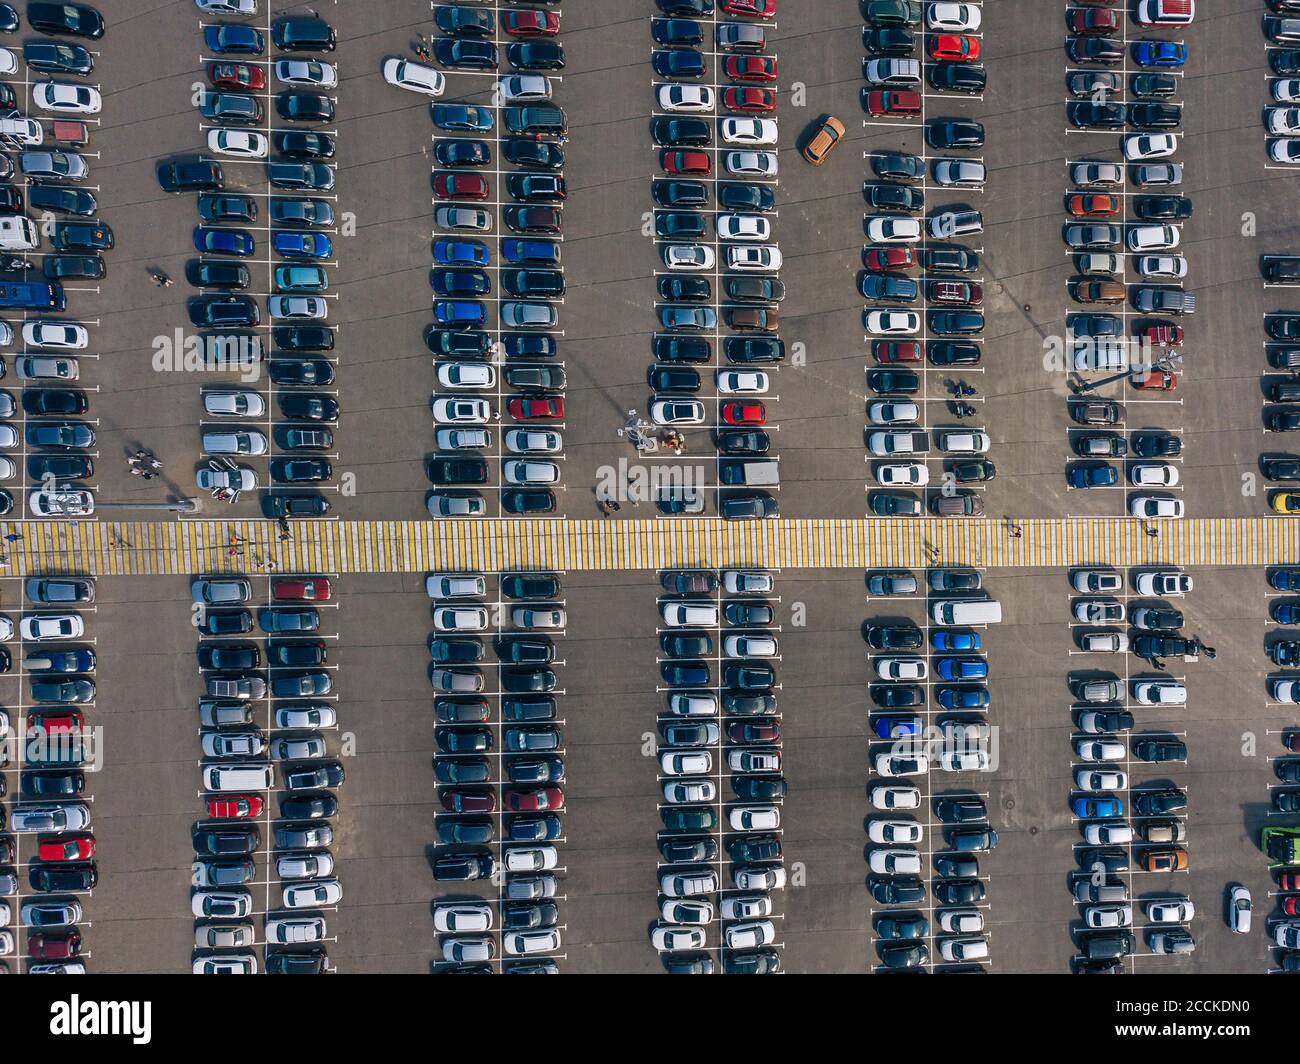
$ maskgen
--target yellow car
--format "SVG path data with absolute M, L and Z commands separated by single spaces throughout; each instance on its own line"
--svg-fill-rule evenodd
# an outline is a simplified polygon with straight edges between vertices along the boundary
M 821 165 L 846 132 L 841 121 L 832 116 L 826 116 L 817 130 L 812 135 L 804 146 L 801 153 L 805 160 L 815 166 Z
M 1271 507 L 1276 513 L 1291 514 L 1300 514 L 1300 492 L 1287 492 L 1276 492 L 1271 499 Z

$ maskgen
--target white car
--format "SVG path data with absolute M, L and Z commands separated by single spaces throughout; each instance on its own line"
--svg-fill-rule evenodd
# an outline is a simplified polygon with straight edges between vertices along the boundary
M 777 642 L 772 636 L 764 634 L 729 634 L 723 637 L 723 656 L 732 659 L 750 658 L 761 659 L 768 659 L 777 657 Z
M 299 880 L 320 879 L 331 875 L 334 870 L 334 858 L 327 852 L 322 851 L 315 853 L 287 853 L 279 855 L 276 860 L 276 872 L 281 880 Z
M 478 933 L 490 931 L 493 926 L 493 910 L 489 904 L 472 902 L 435 903 L 433 915 L 435 930 L 442 933 Z
M 721 900 L 721 915 L 723 920 L 750 920 L 759 919 L 769 916 L 772 911 L 772 902 L 768 895 L 762 893 L 749 895 L 729 895 Z
M 776 831 L 780 826 L 780 811 L 774 806 L 735 806 L 728 811 L 728 821 L 732 830 L 738 832 L 763 831 Z
M 1135 578 L 1135 588 L 1138 593 L 1145 596 L 1181 596 L 1193 590 L 1193 581 L 1190 575 L 1172 570 L 1153 570 L 1140 573 Z
M 869 865 L 871 872 L 878 874 L 901 875 L 919 875 L 922 867 L 921 857 L 918 851 L 908 848 L 892 847 L 872 849 L 869 855 Z
M 1184 516 L 1185 508 L 1182 500 L 1148 495 L 1135 495 L 1129 499 L 1129 512 L 1131 517 L 1153 519 L 1178 519 Z
M 783 264 L 783 257 L 776 245 L 758 244 L 749 246 L 728 246 L 726 250 L 727 265 L 729 269 L 740 271 L 773 272 L 779 271 Z
M 920 418 L 919 409 L 916 404 L 909 401 L 877 401 L 869 404 L 867 409 L 868 419 L 875 425 L 915 424 Z
M 506 849 L 503 861 L 507 872 L 536 872 L 549 871 L 557 867 L 559 861 L 557 847 L 550 845 L 539 845 L 541 846 L 511 847 Z
M 671 112 L 712 112 L 715 107 L 715 93 L 713 87 L 700 85 L 670 84 L 662 84 L 657 87 L 657 100 L 659 108 Z
M 0 48 L 0 75 L 6 75 L 15 73 L 18 69 L 18 60 L 16 55 L 11 49 L 5 48 Z
M 1172 225 L 1142 225 L 1130 227 L 1127 236 L 1127 243 L 1130 251 L 1137 252 L 1152 250 L 1171 250 L 1179 246 L 1180 240 L 1180 230 Z
M 1140 276 L 1154 278 L 1182 279 L 1186 277 L 1188 272 L 1188 262 L 1184 256 L 1165 256 L 1143 255 L 1136 258 L 1135 267 Z
M 982 185 L 986 178 L 986 169 L 983 163 L 967 160 L 943 158 L 935 161 L 933 165 L 934 178 L 937 183 L 944 186 L 975 186 Z
M 708 271 L 714 268 L 714 254 L 711 248 L 696 244 L 686 245 L 674 244 L 665 246 L 661 253 L 665 265 L 669 270 L 689 272 Z
M 210 416 L 259 417 L 265 412 L 265 401 L 260 393 L 246 389 L 222 389 L 203 392 L 202 400 L 204 412 Z
M 486 389 L 494 387 L 496 383 L 496 369 L 487 362 L 441 362 L 437 365 L 436 376 L 440 386 L 451 389 Z
M 886 486 L 922 486 L 929 483 L 929 474 L 928 467 L 920 463 L 892 463 L 879 466 L 875 471 L 875 476 L 879 484 Z
M 504 481 L 513 485 L 545 485 L 558 483 L 560 479 L 559 467 L 555 462 L 542 460 L 512 460 L 501 463 Z
M 1175 486 L 1179 483 L 1180 475 L 1177 467 L 1169 463 L 1151 462 L 1153 463 L 1137 463 L 1129 468 L 1129 480 L 1132 485 L 1142 487 L 1170 487 Z
M 1080 738 L 1075 740 L 1074 745 L 1076 755 L 1081 761 L 1090 762 L 1112 762 L 1123 761 L 1126 756 L 1126 749 L 1123 743 L 1117 740 L 1108 738 L 1098 739 Z
M 1083 825 L 1083 837 L 1088 844 L 1096 846 L 1117 845 L 1125 845 L 1131 843 L 1134 837 L 1132 827 L 1122 821 L 1093 821 Z
M 292 705 L 277 708 L 275 718 L 275 727 L 282 729 L 332 728 L 337 722 L 336 710 L 331 706 L 323 704 Z
M 919 788 L 891 785 L 876 785 L 871 788 L 869 797 L 873 808 L 881 810 L 908 809 L 919 808 L 921 801 Z
M 268 151 L 267 138 L 261 133 L 249 130 L 221 128 L 208 130 L 207 143 L 210 150 L 219 154 L 241 158 L 266 158 Z
M 759 594 L 770 593 L 774 586 L 771 574 L 758 571 L 736 570 L 725 570 L 722 575 L 723 588 L 729 594 Z
M 892 778 L 925 775 L 929 769 L 929 760 L 925 754 L 916 754 L 911 756 L 897 755 L 884 751 L 876 755 L 874 761 L 875 772 L 879 775 Z
M 971 937 L 969 938 L 949 938 L 942 940 L 939 944 L 939 951 L 943 960 L 951 962 L 969 962 L 988 958 L 988 941 L 982 937 Z
M 665 801 L 670 804 L 683 804 L 715 801 L 717 793 L 716 786 L 712 780 L 702 779 L 688 779 L 690 780 L 670 781 L 663 784 L 662 791 Z
M 984 919 L 982 913 L 977 909 L 945 909 L 938 914 L 941 931 L 952 933 L 977 933 L 982 931 L 984 927 Z
M 439 424 L 469 424 L 482 425 L 491 420 L 491 407 L 487 400 L 479 398 L 434 395 L 431 405 L 433 420 Z
M 1137 681 L 1133 687 L 1134 698 L 1140 705 L 1182 705 L 1186 703 L 1187 691 L 1183 685 L 1173 680 Z
M 658 924 L 651 930 L 651 941 L 654 948 L 661 952 L 672 952 L 702 949 L 706 942 L 706 933 L 702 927 L 687 925 L 668 925 Z
M 892 216 L 872 216 L 867 219 L 866 230 L 870 242 L 882 244 L 917 243 L 921 237 L 921 222 L 915 218 Z
M 242 919 L 250 915 L 252 908 L 252 895 L 245 891 L 197 891 L 191 897 L 191 913 L 198 918 L 220 914 L 221 918 Z
M 500 93 L 502 100 L 511 103 L 533 102 L 550 100 L 552 96 L 552 87 L 549 78 L 541 75 L 531 74 L 529 75 L 512 75 L 501 78 L 499 82 Z
M 712 754 L 706 750 L 675 751 L 669 750 L 660 754 L 660 769 L 665 775 L 676 776 L 689 776 L 708 775 L 712 770 Z
M 771 921 L 761 920 L 752 922 L 728 925 L 723 932 L 726 948 L 733 950 L 752 949 L 768 945 L 775 941 L 775 930 Z
M 738 176 L 773 177 L 779 172 L 776 152 L 732 151 L 723 155 L 723 165 L 730 174 Z
M 697 400 L 685 399 L 653 399 L 650 405 L 651 420 L 657 425 L 663 426 L 682 425 L 696 425 L 703 424 L 705 417 L 705 408 L 703 403 Z
M 290 909 L 298 909 L 337 905 L 342 899 L 342 886 L 338 880 L 323 880 L 314 882 L 285 884 L 282 889 L 282 907 Z
M 1117 770 L 1100 770 L 1082 767 L 1076 769 L 1074 775 L 1076 787 L 1083 791 L 1094 792 L 1122 790 L 1127 786 L 1127 773 Z
M 1271 687 L 1271 695 L 1275 701 L 1285 704 L 1296 704 L 1300 699 L 1300 686 L 1293 679 L 1280 678 L 1272 680 Z
M 1167 157 L 1177 153 L 1179 142 L 1176 134 L 1139 134 L 1123 136 L 1122 148 L 1125 159 L 1129 161 L 1147 160 Z
M 1089 653 L 1119 653 L 1126 652 L 1129 647 L 1129 639 L 1127 634 L 1118 632 L 1096 632 L 1085 632 L 1080 638 L 1079 644 L 1082 651 Z
M 928 5 L 926 12 L 926 24 L 928 29 L 933 31 L 962 33 L 978 31 L 981 25 L 981 8 L 976 5 L 963 3 L 935 2 Z
M 440 632 L 481 632 L 487 629 L 489 620 L 486 608 L 477 606 L 465 606 L 453 607 L 439 607 L 433 611 L 433 620 L 435 629 Z
M 739 890 L 759 890 L 768 891 L 785 888 L 787 879 L 784 867 L 779 865 L 733 866 L 732 877 L 735 888 Z
M 945 750 L 940 752 L 937 763 L 941 770 L 951 772 L 964 772 L 985 771 L 990 767 L 990 757 L 987 751 L 979 750 Z
M 445 89 L 445 77 L 441 72 L 431 67 L 394 57 L 386 58 L 382 66 L 382 73 L 385 81 L 397 87 L 435 97 L 441 96 Z
M 1148 902 L 1145 907 L 1147 917 L 1151 922 L 1159 924 L 1170 924 L 1190 922 L 1195 916 L 1194 903 L 1188 899 L 1168 899 Z
M 928 664 L 924 658 L 899 657 L 886 657 L 875 660 L 874 668 L 879 678 L 883 680 L 916 681 L 924 680 L 928 675 Z
M 1247 934 L 1251 931 L 1253 904 L 1250 892 L 1245 886 L 1235 885 L 1230 889 L 1228 926 L 1234 933 Z
M 713 694 L 706 692 L 700 694 L 676 693 L 670 695 L 668 701 L 669 712 L 675 716 L 688 717 L 709 717 L 716 716 L 718 710 L 716 698 Z
M 709 900 L 666 898 L 660 904 L 660 914 L 663 921 L 670 924 L 697 925 L 707 925 L 714 920 L 714 906 Z
M 326 921 L 319 917 L 299 917 L 297 918 L 279 918 L 266 920 L 265 935 L 267 943 L 288 944 L 307 944 L 322 941 L 326 934 Z
M 57 113 L 91 115 L 101 112 L 102 103 L 101 96 L 98 90 L 90 86 L 50 80 L 35 82 L 32 87 L 33 102 L 43 110 Z
M 1266 125 L 1269 133 L 1283 135 L 1291 135 L 1300 133 L 1300 107 L 1271 107 L 1266 109 Z
M 1123 580 L 1119 573 L 1111 569 L 1079 569 L 1072 575 L 1071 582 L 1074 590 L 1082 594 L 1091 594 L 1117 592 L 1123 589 Z
M 1274 161 L 1284 163 L 1300 163 L 1300 138 L 1279 138 L 1269 140 L 1267 146 L 1269 157 Z
M 337 84 L 337 71 L 333 64 L 313 59 L 287 58 L 278 58 L 273 65 L 274 75 L 280 83 L 292 86 L 323 88 L 335 88 Z
M 921 824 L 909 820 L 873 819 L 868 823 L 868 834 L 870 841 L 882 844 L 918 844 L 923 836 L 923 829 Z
M 661 605 L 660 614 L 667 627 L 716 627 L 718 623 L 718 608 L 714 603 L 706 601 L 668 601 Z
M 548 430 L 526 429 L 509 429 L 504 436 L 505 446 L 510 453 L 521 454 L 557 453 L 562 450 L 562 437 L 560 433 Z
M 22 334 L 25 343 L 29 346 L 63 349 L 83 349 L 88 346 L 88 330 L 83 326 L 58 321 L 30 320 L 23 323 Z
M 252 15 L 257 13 L 257 0 L 195 0 L 197 7 L 202 11 L 213 13 L 236 15 Z
M 1132 909 L 1131 904 L 1103 904 L 1086 906 L 1083 910 L 1084 922 L 1089 929 L 1112 929 L 1130 927 L 1132 922 Z
M 920 316 L 916 311 L 894 310 L 870 310 L 865 316 L 866 329 L 875 335 L 913 335 L 920 331 Z
M 36 516 L 45 517 L 79 517 L 92 515 L 95 509 L 94 496 L 88 491 L 62 487 L 50 489 L 43 488 L 32 492 L 28 500 L 29 507 Z
M 1278 78 L 1272 80 L 1270 84 L 1270 92 L 1273 99 L 1279 102 L 1300 102 L 1300 78 Z
M 226 490 L 237 493 L 256 490 L 258 486 L 256 471 L 248 467 L 238 466 L 230 468 L 208 466 L 197 470 L 195 476 L 196 485 L 200 490 L 211 491 Z
M 770 379 L 767 373 L 762 371 L 717 370 L 715 374 L 718 391 L 723 394 L 755 395 L 768 393 L 770 385 Z
M 769 220 L 758 215 L 748 214 L 720 214 L 716 220 L 716 230 L 720 240 L 753 241 L 763 242 L 769 240 L 771 231 Z
M 269 315 L 274 319 L 324 320 L 328 314 L 328 303 L 322 297 L 310 296 L 272 295 L 267 298 L 267 307 Z
M 728 117 L 720 120 L 719 124 L 721 137 L 725 143 L 761 146 L 775 145 L 777 141 L 777 124 L 775 120 L 746 117 Z

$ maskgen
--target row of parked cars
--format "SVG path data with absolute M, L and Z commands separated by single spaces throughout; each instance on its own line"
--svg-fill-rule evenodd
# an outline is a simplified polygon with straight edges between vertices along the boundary
M 1196 297 L 1182 285 L 1190 267 L 1181 249 L 1182 223 L 1193 215 L 1193 202 L 1179 191 L 1184 179 L 1183 165 L 1176 160 L 1183 109 L 1178 99 L 1188 50 L 1181 42 L 1145 38 L 1131 42 L 1127 51 L 1136 69 L 1129 73 L 1124 42 L 1123 8 L 1095 5 L 1067 7 L 1067 119 L 1073 131 L 1114 131 L 1119 137 L 1119 159 L 1090 155 L 1069 162 L 1063 235 L 1075 271 L 1066 288 L 1078 308 L 1067 314 L 1068 345 L 1066 370 L 1090 389 L 1068 403 L 1072 458 L 1065 471 L 1069 489 L 1117 488 L 1128 491 L 1128 514 L 1146 519 L 1182 516 L 1184 502 L 1169 490 L 1179 486 L 1179 466 L 1172 460 L 1182 448 L 1176 436 L 1136 462 L 1113 461 L 1131 457 L 1121 429 L 1125 415 L 1125 400 L 1095 398 L 1091 389 L 1124 379 L 1149 402 L 1177 388 L 1184 328 L 1174 319 L 1195 311 Z M 1194 16 L 1193 0 L 1155 0 L 1135 8 L 1131 16 L 1142 27 L 1182 26 Z
M 1270 70 L 1274 76 L 1268 79 L 1268 101 L 1264 108 L 1262 118 L 1266 136 L 1266 155 L 1271 162 L 1286 165 L 1300 164 L 1300 0 L 1268 0 L 1261 27 L 1268 44 L 1267 51 Z
M 1133 872 L 1164 873 L 1188 869 L 1186 793 L 1171 784 L 1134 785 L 1131 775 L 1138 765 L 1165 776 L 1171 766 L 1187 762 L 1187 745 L 1165 722 L 1188 701 L 1184 682 L 1169 676 L 1165 661 L 1195 661 L 1205 649 L 1199 640 L 1183 634 L 1184 615 L 1175 603 L 1193 590 L 1193 577 L 1172 567 L 1122 571 L 1106 568 L 1081 568 L 1070 571 L 1072 637 L 1078 652 L 1122 663 L 1108 667 L 1079 667 L 1067 677 L 1073 701 L 1071 811 L 1082 835 L 1074 850 L 1078 867 L 1069 885 L 1079 910 L 1074 968 L 1083 973 L 1105 973 L 1123 970 L 1124 958 L 1137 950 L 1135 915 L 1147 915 L 1146 946 L 1153 954 L 1187 954 L 1197 945 L 1187 926 L 1195 912 L 1187 898 L 1163 891 L 1136 905 L 1130 893 Z M 1166 711 L 1151 718 L 1154 729 L 1134 734 L 1137 708 Z M 1149 664 L 1134 676 L 1130 655 Z
M 973 416 L 972 387 L 957 396 L 931 399 L 926 394 L 926 363 L 959 372 L 981 362 L 984 294 L 978 273 L 980 251 L 966 242 L 983 232 L 982 214 L 965 202 L 927 203 L 929 193 L 963 197 L 983 189 L 986 173 L 982 160 L 947 152 L 981 148 L 985 138 L 981 124 L 962 118 L 933 118 L 926 121 L 922 155 L 901 151 L 873 152 L 863 191 L 866 207 L 859 293 L 865 302 L 863 320 L 875 365 L 867 366 L 866 440 L 876 487 L 868 492 L 868 509 L 877 516 L 922 516 L 927 494 L 931 512 L 943 516 L 980 516 L 985 512 L 979 486 L 996 477 L 996 467 L 986 458 L 988 434 L 955 424 L 934 433 L 941 450 L 946 491 L 932 491 L 928 441 L 929 403 L 938 402 L 948 417 Z M 978 4 L 895 0 L 869 0 L 864 5 L 862 106 L 868 117 L 909 120 L 923 115 L 922 92 L 958 99 L 983 93 L 988 75 L 980 61 L 983 8 Z
M 97 845 L 91 822 L 88 776 L 95 751 L 87 715 L 94 708 L 96 653 L 81 641 L 87 637 L 82 607 L 90 608 L 96 596 L 94 579 L 75 576 L 27 577 L 22 588 L 28 605 L 16 632 L 11 618 L 0 616 L 0 641 L 8 643 L 18 637 L 16 662 L 8 646 L 0 646 L 0 672 L 15 674 L 27 690 L 6 701 L 19 708 L 0 711 L 0 768 L 18 768 L 18 789 L 7 812 L 0 804 L 0 966 L 12 955 L 26 955 L 28 973 L 85 973 L 82 898 L 98 884 Z M 0 773 L 0 797 L 4 796 L 8 775 Z M 12 754 L 21 759 L 16 767 L 6 763 Z
M 90 141 L 89 127 L 103 106 L 98 88 L 88 81 L 94 69 L 93 42 L 104 34 L 104 19 L 87 5 L 27 4 L 27 23 L 38 35 L 23 40 L 22 49 L 4 47 L 0 68 L 31 89 L 32 118 L 23 113 L 27 105 L 8 83 L 0 83 L 0 178 L 14 183 L 0 185 L 0 277 L 16 283 L 2 305 L 23 313 L 20 327 L 0 321 L 0 345 L 16 345 L 14 367 L 22 388 L 21 413 L 12 396 L 0 391 L 0 449 L 23 448 L 23 459 L 0 456 L 0 482 L 30 483 L 27 506 L 36 517 L 79 517 L 94 513 L 95 497 L 84 485 L 93 475 L 94 428 L 85 418 L 89 410 L 88 392 L 79 386 L 80 360 L 76 352 L 90 345 L 87 326 L 49 315 L 66 310 L 64 281 L 101 280 L 106 271 L 102 254 L 114 246 L 113 230 L 99 218 L 96 191 L 77 185 L 88 177 L 87 157 L 77 150 Z M 22 19 L 13 5 L 0 4 L 0 34 L 21 33 Z M 47 235 L 52 247 L 36 262 L 42 234 L 26 210 L 55 219 Z M 0 489 L 0 514 L 13 510 L 12 492 Z M 21 430 L 8 420 L 16 416 L 25 420 Z
M 192 826 L 194 857 L 191 911 L 195 919 L 194 974 L 318 974 L 327 968 L 325 911 L 341 902 L 342 889 L 331 847 L 338 800 L 335 791 L 345 780 L 343 764 L 330 754 L 327 735 L 337 727 L 337 700 L 321 621 L 335 590 L 329 578 L 312 574 L 273 577 L 260 595 L 247 577 L 203 576 L 191 582 L 195 624 L 200 636 L 196 657 L 204 693 L 198 702 L 201 786 L 207 815 Z M 270 880 L 271 911 L 259 911 L 253 887 Z M 259 962 L 256 918 L 261 915 L 264 953 Z
M 725 518 L 776 517 L 778 470 L 766 424 L 774 370 L 786 358 L 780 328 L 782 252 L 775 239 L 775 180 L 778 168 L 777 57 L 767 54 L 767 22 L 776 16 L 776 0 L 714 0 L 659 0 L 660 16 L 651 20 L 652 111 L 650 134 L 660 173 L 651 182 L 654 245 L 663 270 L 656 275 L 655 318 L 647 380 L 651 421 L 670 435 L 705 426 L 720 457 L 718 513 Z M 707 508 L 704 493 L 697 485 L 663 487 L 655 500 L 661 513 L 700 514 Z
M 932 569 L 926 572 L 924 588 L 909 571 L 880 571 L 867 574 L 868 596 L 881 608 L 863 627 L 874 680 L 869 689 L 869 798 L 872 810 L 866 821 L 868 884 L 873 903 L 872 930 L 880 965 L 891 970 L 933 965 L 976 967 L 990 955 L 984 915 L 985 881 L 980 875 L 978 855 L 995 849 L 999 837 L 988 821 L 987 805 L 977 789 L 959 788 L 936 793 L 933 772 L 966 773 L 993 770 L 991 734 L 985 712 L 990 703 L 984 626 L 1000 615 L 981 605 L 982 574 L 976 569 Z M 927 616 L 922 626 L 891 608 L 890 597 L 922 598 Z M 954 615 L 949 609 L 956 602 L 968 602 L 969 616 Z M 927 901 L 927 856 L 933 901 Z M 919 812 L 929 803 L 932 816 Z M 938 837 L 925 839 L 927 829 Z
M 159 167 L 159 181 L 167 191 L 197 191 L 198 222 L 192 238 L 198 256 L 185 264 L 185 281 L 199 293 L 188 300 L 189 323 L 200 331 L 209 368 L 242 373 L 240 384 L 202 388 L 201 451 L 205 458 L 195 473 L 197 488 L 233 505 L 246 492 L 262 491 L 259 504 L 266 518 L 321 516 L 331 509 L 319 488 L 333 479 L 331 424 L 337 421 L 335 333 L 327 324 L 329 272 L 335 261 L 336 216 L 330 198 L 310 195 L 334 189 L 336 137 L 322 128 L 335 120 L 336 65 L 318 56 L 336 49 L 334 29 L 318 18 L 294 14 L 273 21 L 269 34 L 248 22 L 212 22 L 202 25 L 205 87 L 196 101 L 210 158 L 168 162 Z M 264 195 L 241 191 L 252 183 L 238 180 L 227 190 L 223 164 L 253 162 L 271 191 Z M 257 231 L 263 234 L 262 256 L 272 259 L 265 334 L 260 303 L 251 293 L 266 283 L 266 275 L 242 260 L 258 255 Z M 196 0 L 202 12 L 251 15 L 247 6 Z M 247 374 L 265 359 L 266 389 L 249 386 Z M 268 457 L 267 480 L 248 460 Z
M 1263 419 L 1265 431 L 1269 433 L 1300 432 L 1300 311 L 1287 309 L 1266 314 L 1264 322 L 1266 367 L 1261 379 L 1264 400 Z M 1300 514 L 1300 490 L 1295 490 L 1295 482 L 1300 481 L 1300 455 L 1276 450 L 1270 446 L 1260 457 L 1260 471 L 1273 485 L 1267 496 L 1269 508 L 1274 513 L 1284 515 Z M 1266 286 L 1300 286 L 1300 254 L 1269 254 L 1261 258 L 1261 273 Z M 1285 375 L 1276 374 L 1276 370 L 1291 371 Z
M 650 940 L 670 974 L 700 974 L 771 974 L 781 971 L 772 894 L 787 884 L 781 844 L 781 809 L 788 784 L 782 772 L 781 720 L 777 710 L 775 586 L 772 574 L 758 570 L 687 570 L 661 572 L 659 686 L 666 704 L 658 716 L 657 782 L 661 791 L 658 878 L 658 920 L 649 928 Z M 711 942 L 708 927 L 716 926 L 719 934 Z
M 435 384 L 431 401 L 435 439 L 425 470 L 433 487 L 426 504 L 433 517 L 483 515 L 489 511 L 482 490 L 493 478 L 487 457 L 499 456 L 499 500 L 502 514 L 534 514 L 555 512 L 562 459 L 566 371 L 558 349 L 559 316 L 566 285 L 562 261 L 562 219 L 567 190 L 564 174 L 567 116 L 554 100 L 565 58 L 559 36 L 561 12 L 511 7 L 435 6 L 433 60 L 456 78 L 490 77 L 494 83 L 491 106 L 437 101 L 446 86 L 443 72 L 392 58 L 386 62 L 419 71 L 424 90 L 431 96 L 434 127 L 432 181 L 435 230 L 430 274 L 433 320 L 423 337 L 434 358 Z M 512 427 L 493 424 L 507 413 Z M 502 48 L 494 41 L 503 35 L 511 42 Z
M 505 973 L 556 974 L 561 945 L 559 844 L 564 840 L 565 762 L 557 688 L 555 639 L 563 634 L 567 619 L 559 575 L 538 571 L 499 574 L 499 589 L 489 589 L 489 577 L 474 573 L 432 573 L 425 580 L 432 611 L 430 677 L 435 691 L 434 770 L 438 798 L 433 872 L 439 893 L 432 911 L 444 971 L 490 973 L 500 956 Z M 496 663 L 488 662 L 485 643 L 490 638 Z M 496 613 L 487 599 L 495 592 Z M 487 894 L 472 893 L 480 884 Z

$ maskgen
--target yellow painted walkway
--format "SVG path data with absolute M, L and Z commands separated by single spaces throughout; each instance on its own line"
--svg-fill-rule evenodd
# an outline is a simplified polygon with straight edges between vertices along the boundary
M 262 521 L 90 522 L 19 522 L 0 526 L 23 537 L 5 544 L 0 573 L 71 572 L 105 575 L 175 575 L 228 571 L 404 572 L 533 569 L 590 570 L 744 566 L 822 568 L 920 567 L 929 563 L 1013 567 L 1060 567 L 1084 564 L 1222 566 L 1300 564 L 1300 520 L 1258 518 L 1184 520 L 1148 525 L 1129 519 L 1023 520 L 1018 538 L 1007 521 L 947 520 L 896 521 L 795 519 L 740 523 L 711 519 L 635 520 L 295 521 L 290 541 L 280 542 L 275 523 Z

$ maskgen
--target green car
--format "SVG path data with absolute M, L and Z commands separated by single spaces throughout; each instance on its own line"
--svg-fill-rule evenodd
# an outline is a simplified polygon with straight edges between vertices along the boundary
M 276 291 L 286 293 L 317 293 L 325 291 L 328 287 L 328 276 L 322 268 L 316 266 L 298 265 L 280 265 L 274 270 L 274 282 Z

